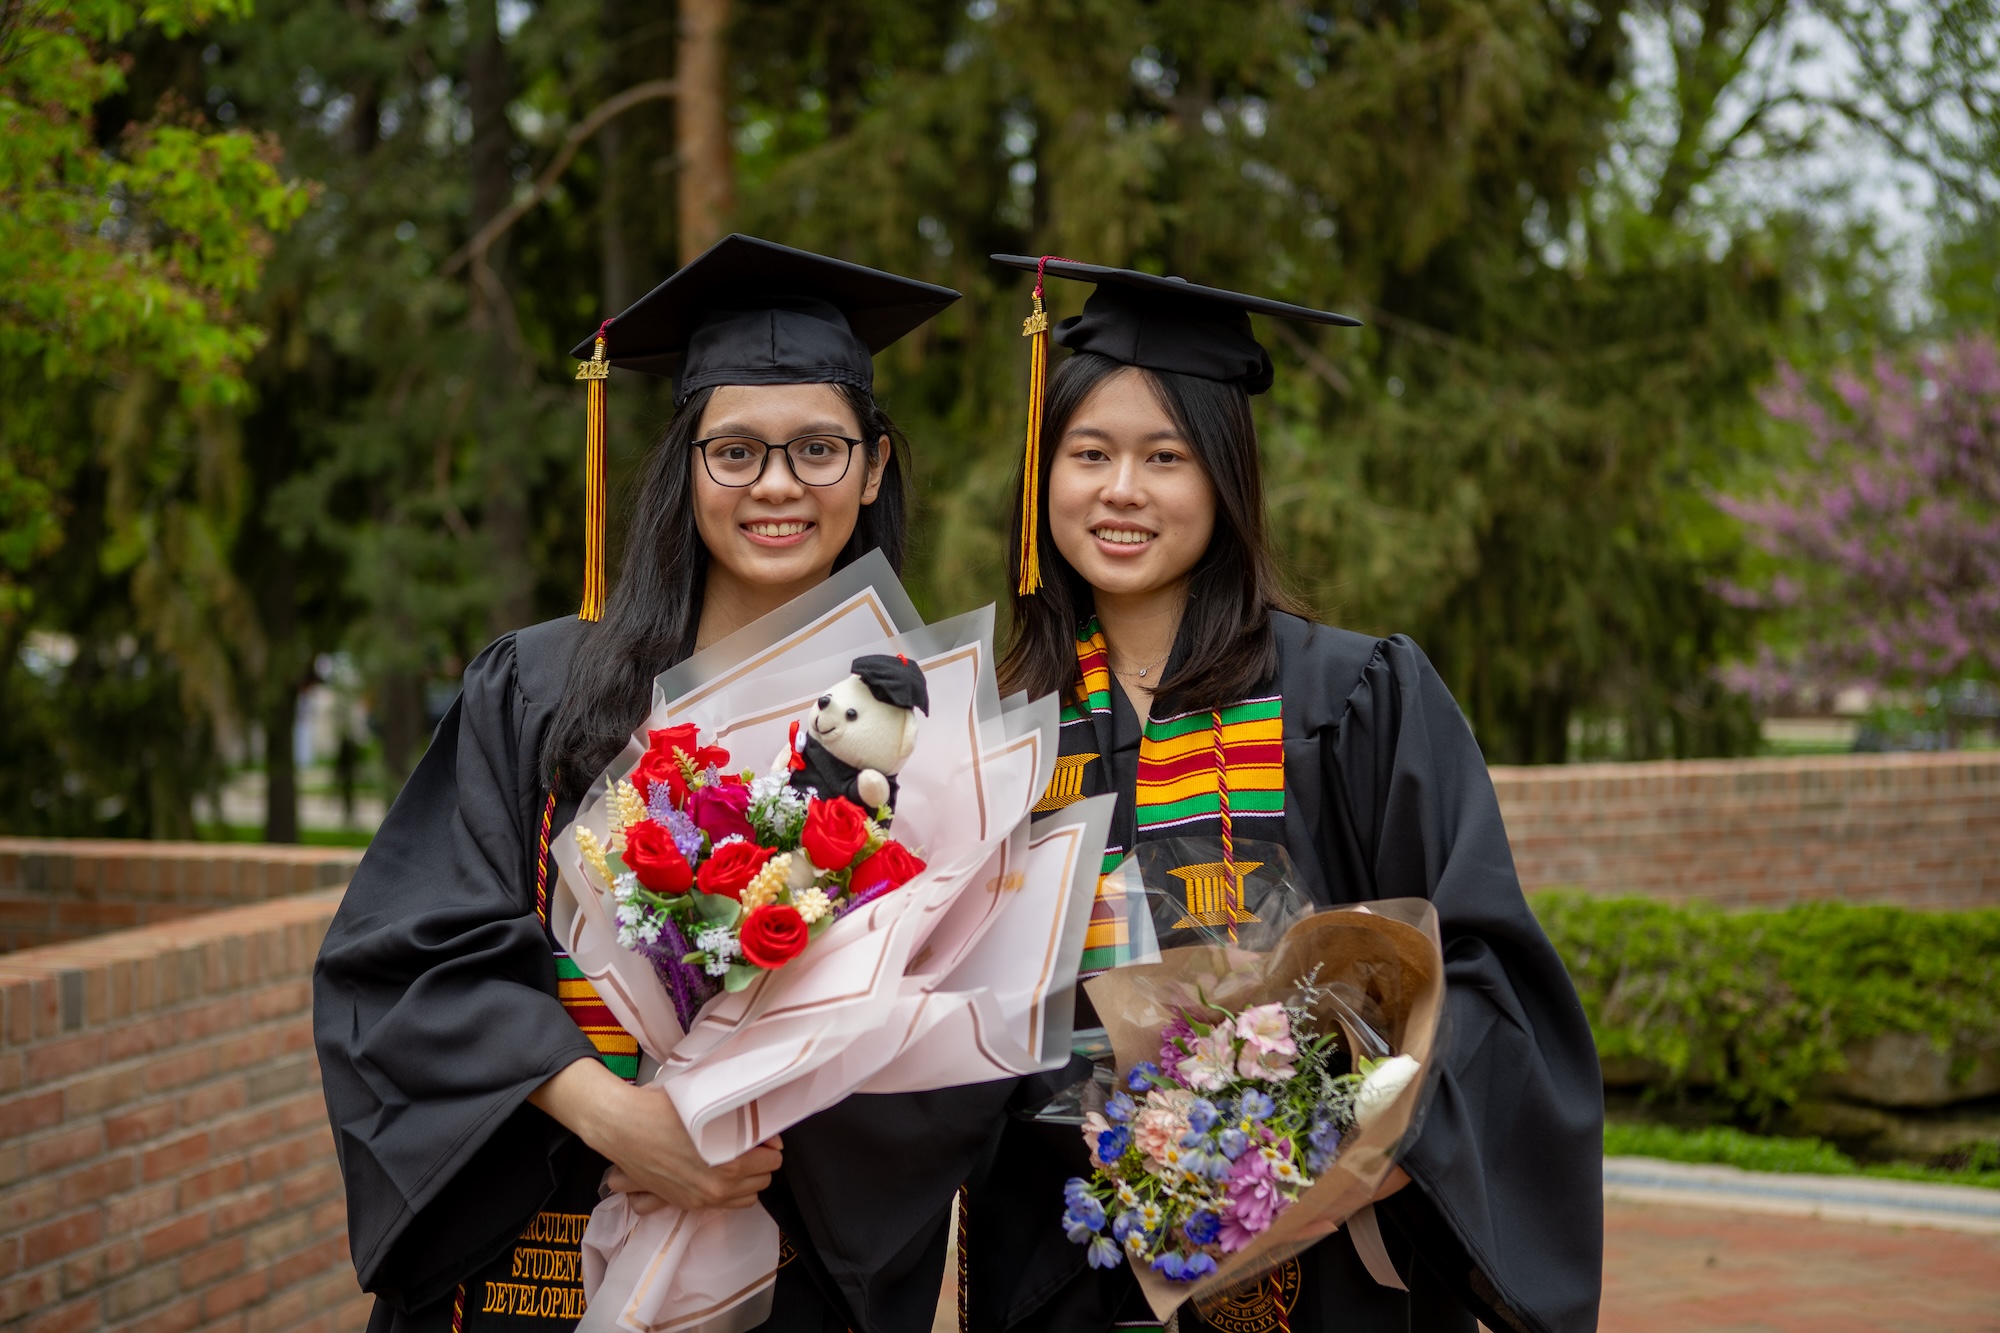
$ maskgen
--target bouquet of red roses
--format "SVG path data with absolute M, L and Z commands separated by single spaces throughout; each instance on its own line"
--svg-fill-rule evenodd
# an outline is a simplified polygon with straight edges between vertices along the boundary
M 692 965 L 730 991 L 742 990 L 760 973 L 786 965 L 837 918 L 920 875 L 926 863 L 889 835 L 879 820 L 842 795 L 827 799 L 801 793 L 783 776 L 725 772 L 731 754 L 719 745 L 702 745 L 697 725 L 684 724 L 647 732 L 648 750 L 628 776 L 612 785 L 608 801 L 608 846 L 586 826 L 576 830 L 583 865 L 615 899 L 619 943 L 652 959 L 671 988 L 687 985 L 687 974 L 669 961 Z

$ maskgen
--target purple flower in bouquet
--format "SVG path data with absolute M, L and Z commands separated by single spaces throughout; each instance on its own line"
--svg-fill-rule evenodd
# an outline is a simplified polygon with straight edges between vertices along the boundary
M 1099 1133 L 1096 1144 L 1096 1159 L 1106 1163 L 1114 1162 L 1124 1155 L 1131 1145 L 1132 1139 L 1131 1129 L 1123 1125 L 1116 1125 Z
M 684 812 L 667 806 L 664 817 L 657 819 L 667 830 L 676 847 L 691 866 L 697 863 L 703 847 L 702 833 L 693 820 Z M 660 803 L 665 804 L 665 784 L 658 784 L 653 790 Z
M 1232 1253 L 1243 1248 L 1258 1234 L 1267 1229 L 1285 1202 L 1270 1171 L 1270 1165 L 1263 1152 L 1247 1152 L 1234 1163 L 1228 1183 L 1219 1243 L 1224 1253 Z
M 1220 1114 L 1214 1104 L 1206 1099 L 1196 1098 L 1188 1104 L 1186 1115 L 1190 1131 L 1196 1135 L 1204 1135 L 1213 1128 Z
M 651 942 L 640 940 L 631 947 L 648 961 L 668 991 L 683 1031 L 691 1026 L 696 1011 L 720 989 L 700 968 L 682 961 L 690 946 L 671 917 L 662 914 L 657 918 L 661 926 L 660 938 Z
M 1330 1165 L 1338 1151 L 1342 1136 L 1331 1117 L 1323 1114 L 1316 1117 L 1307 1136 L 1308 1146 L 1307 1168 L 1313 1175 L 1319 1175 Z
M 1159 1066 L 1163 1074 L 1170 1079 L 1179 1079 L 1179 1067 L 1187 1049 L 1186 1043 L 1191 1043 L 1195 1035 L 1184 1012 L 1177 1012 L 1173 1021 L 1162 1030 Z
M 750 793 L 748 787 L 739 782 L 712 782 L 691 792 L 688 799 L 688 816 L 709 838 L 713 845 L 731 837 L 740 837 L 754 842 L 756 834 L 747 816 Z
M 1125 1092 L 1121 1091 L 1113 1093 L 1107 1100 L 1103 1113 L 1112 1123 L 1128 1123 L 1135 1112 L 1136 1108 L 1131 1096 Z
M 1242 1094 L 1238 1101 L 1238 1114 L 1247 1121 L 1260 1122 L 1272 1115 L 1275 1109 L 1275 1103 L 1269 1095 L 1261 1091 L 1253 1089 Z
M 1227 1162 L 1235 1162 L 1249 1147 L 1249 1136 L 1237 1128 L 1226 1128 L 1217 1135 L 1218 1149 Z
M 1126 1082 L 1128 1090 L 1134 1094 L 1143 1094 L 1154 1086 L 1154 1080 L 1161 1075 L 1160 1067 L 1154 1063 L 1141 1061 L 1128 1074 Z
M 1106 1236 L 1096 1235 L 1089 1241 L 1086 1251 L 1086 1262 L 1091 1268 L 1109 1269 L 1123 1262 L 1118 1243 Z

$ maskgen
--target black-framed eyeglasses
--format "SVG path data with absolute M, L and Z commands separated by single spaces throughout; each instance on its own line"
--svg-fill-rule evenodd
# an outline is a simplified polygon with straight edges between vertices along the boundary
M 854 448 L 866 445 L 866 441 L 822 433 L 798 437 L 779 445 L 751 436 L 718 436 L 693 441 L 693 446 L 701 453 L 708 473 L 715 484 L 734 488 L 749 487 L 761 479 L 773 454 L 783 454 L 794 477 L 805 485 L 821 487 L 838 484 L 848 472 Z

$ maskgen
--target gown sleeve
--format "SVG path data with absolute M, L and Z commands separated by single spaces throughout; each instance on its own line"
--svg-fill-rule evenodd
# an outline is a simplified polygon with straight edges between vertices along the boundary
M 537 808 L 531 740 L 546 720 L 522 691 L 513 634 L 482 652 L 465 673 L 463 690 L 374 838 L 331 925 L 314 973 L 314 1029 L 328 1110 L 346 1186 L 351 1250 L 361 1285 L 404 1312 L 431 1304 L 503 1248 L 550 1195 L 576 1141 L 525 1099 L 542 1081 L 596 1051 L 559 1004 L 552 954 L 535 911 L 530 840 Z
M 1350 846 L 1370 884 L 1364 897 L 1427 897 L 1439 913 L 1448 986 L 1445 1062 L 1419 1134 L 1402 1162 L 1415 1184 L 1378 1208 L 1411 1237 L 1430 1265 L 1491 1328 L 1566 1333 L 1596 1328 L 1602 1260 L 1602 1085 L 1591 1034 L 1567 972 L 1524 900 L 1484 757 L 1450 693 L 1415 643 L 1401 636 L 1381 641 L 1338 715 L 1337 733 L 1321 746 L 1325 787 L 1352 819 Z

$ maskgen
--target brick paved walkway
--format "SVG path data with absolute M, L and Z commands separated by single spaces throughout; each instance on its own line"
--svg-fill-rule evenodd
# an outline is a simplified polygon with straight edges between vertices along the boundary
M 1918 1333 L 2000 1333 L 2000 1237 L 1607 1200 L 1606 1209 L 1606 1274 L 1601 1333 L 1874 1333 L 1880 1329 Z

